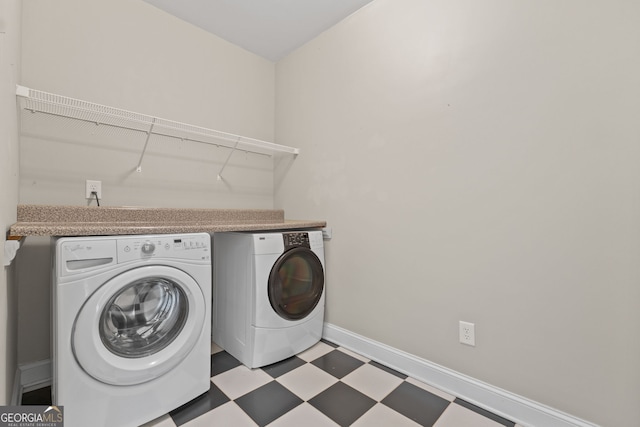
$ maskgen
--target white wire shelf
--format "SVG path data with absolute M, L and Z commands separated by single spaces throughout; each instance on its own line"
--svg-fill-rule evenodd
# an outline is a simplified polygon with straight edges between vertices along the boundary
M 147 133 L 146 141 L 136 168 L 138 172 L 142 172 L 142 164 L 147 147 L 153 135 L 206 144 L 231 150 L 225 162 L 218 173 L 218 179 L 221 179 L 222 173 L 230 159 L 233 152 L 238 151 L 270 156 L 277 152 L 296 156 L 300 153 L 297 148 L 286 146 L 252 138 L 142 114 L 32 89 L 24 86 L 16 85 L 16 95 L 23 100 L 21 107 L 27 111 L 62 117 L 129 130 Z

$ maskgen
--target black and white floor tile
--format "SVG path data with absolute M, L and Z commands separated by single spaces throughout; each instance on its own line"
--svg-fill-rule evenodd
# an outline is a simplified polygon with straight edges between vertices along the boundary
M 207 427 L 220 426 L 319 427 L 351 426 L 360 427 L 392 426 L 397 427 L 423 426 L 444 427 L 487 427 L 518 426 L 514 423 L 345 349 L 323 341 L 304 352 L 282 362 L 259 369 L 250 370 L 220 348 L 212 349 L 212 374 L 209 392 L 164 416 L 148 423 L 143 427 Z
M 254 427 L 258 426 L 281 427 L 330 427 L 343 426 L 366 427 L 414 427 L 419 426 L 442 427 L 486 427 L 519 426 L 512 422 L 345 349 L 322 341 L 306 351 L 279 363 L 258 369 L 249 369 L 213 343 L 211 361 L 211 386 L 208 392 L 168 414 L 147 423 L 142 427 L 229 427 Z M 23 404 L 50 404 L 50 388 L 23 394 Z

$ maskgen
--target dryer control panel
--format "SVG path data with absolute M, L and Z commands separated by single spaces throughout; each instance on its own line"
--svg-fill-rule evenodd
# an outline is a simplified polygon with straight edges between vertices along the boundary
M 322 232 L 318 230 L 311 230 L 313 231 L 299 232 L 286 232 L 282 233 L 285 250 L 287 250 L 296 247 L 303 247 L 312 249 L 321 248 L 323 247 L 323 241 Z
M 285 250 L 295 247 L 303 247 L 310 248 L 309 241 L 309 237 L 308 233 L 304 232 L 292 232 L 290 233 L 283 233 L 283 238 Z

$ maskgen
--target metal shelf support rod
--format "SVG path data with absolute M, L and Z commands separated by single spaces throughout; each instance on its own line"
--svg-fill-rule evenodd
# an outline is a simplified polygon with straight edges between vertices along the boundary
M 222 173 L 227 165 L 233 153 L 235 152 L 239 142 L 240 142 L 240 138 L 239 136 L 233 148 L 229 153 L 225 162 L 219 171 L 217 175 L 217 180 L 222 180 Z
M 148 132 L 147 131 L 147 136 L 145 142 L 140 158 L 138 164 L 136 168 L 136 172 L 142 172 L 142 168 L 141 167 L 142 163 L 149 141 L 151 135 L 152 135 L 156 120 L 154 117 L 150 128 Z

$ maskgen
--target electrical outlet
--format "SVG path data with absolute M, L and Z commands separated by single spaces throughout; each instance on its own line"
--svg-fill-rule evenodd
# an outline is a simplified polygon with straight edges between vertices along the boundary
M 471 346 L 475 346 L 475 324 L 467 322 L 461 321 L 459 323 L 459 339 L 460 343 Z
M 92 194 L 93 192 L 97 193 L 98 200 L 102 198 L 101 189 L 101 181 L 90 180 L 86 180 L 85 198 L 88 199 L 93 199 L 96 197 Z
M 330 240 L 332 237 L 332 228 L 323 228 L 322 231 L 322 235 L 324 240 Z

